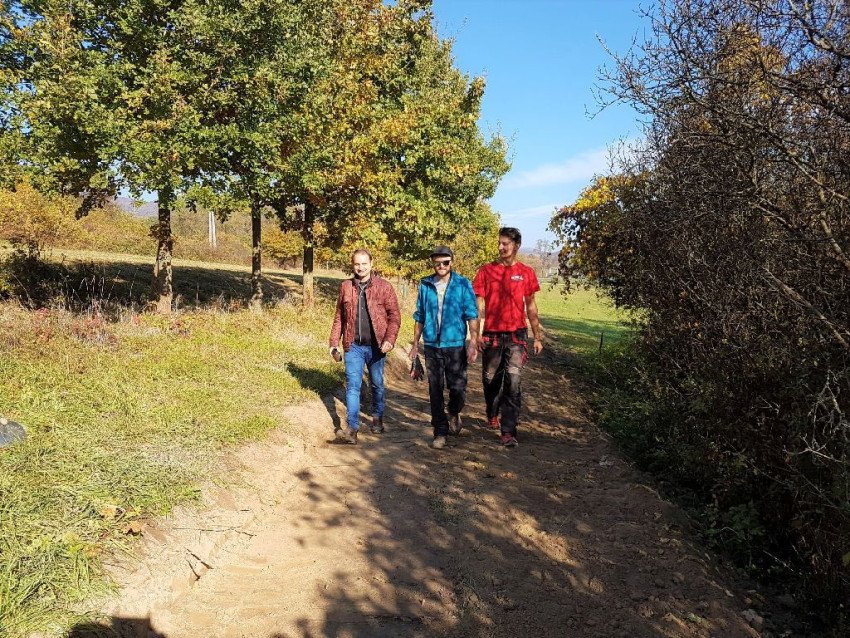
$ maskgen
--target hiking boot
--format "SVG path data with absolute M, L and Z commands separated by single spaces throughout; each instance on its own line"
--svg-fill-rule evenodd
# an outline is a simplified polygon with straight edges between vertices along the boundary
M 385 430 L 382 416 L 372 416 L 372 423 L 370 426 L 370 430 L 372 434 L 384 434 Z
M 443 449 L 446 444 L 446 436 L 435 436 L 431 443 L 431 447 L 435 449 Z
M 510 448 L 518 446 L 518 442 L 516 438 L 513 434 L 507 433 L 503 433 L 500 437 L 499 441 L 502 446 Z
M 456 415 L 450 415 L 449 420 L 448 430 L 449 434 L 454 435 L 459 435 L 462 428 L 462 424 L 460 414 Z
M 336 438 L 338 442 L 343 443 L 351 444 L 353 445 L 357 443 L 357 437 L 358 431 L 349 427 L 344 429 L 341 428 L 336 430 Z
M 491 430 L 499 430 L 501 425 L 500 417 L 497 415 L 488 420 L 487 428 Z

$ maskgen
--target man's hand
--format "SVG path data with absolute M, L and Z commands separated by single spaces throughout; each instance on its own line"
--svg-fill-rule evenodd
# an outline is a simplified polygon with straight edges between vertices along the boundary
M 543 349 L 543 345 L 542 341 L 539 337 L 535 337 L 534 339 L 533 348 L 533 352 L 536 356 L 537 355 L 541 353 Z
M 329 354 L 334 360 L 338 362 L 342 360 L 342 356 L 338 346 L 330 346 L 329 349 Z
M 486 348 L 486 344 L 483 339 L 480 338 L 476 340 L 476 347 L 478 351 L 479 352 L 483 353 L 484 352 Z
M 384 341 L 381 346 L 380 348 L 381 352 L 385 354 L 389 352 L 393 349 L 394 345 L 387 341 Z
M 477 338 L 471 338 L 467 347 L 467 358 L 469 363 L 473 363 L 477 360 L 479 348 L 479 342 Z
M 409 353 L 409 358 L 412 362 L 418 355 L 418 346 L 417 344 L 413 344 Z

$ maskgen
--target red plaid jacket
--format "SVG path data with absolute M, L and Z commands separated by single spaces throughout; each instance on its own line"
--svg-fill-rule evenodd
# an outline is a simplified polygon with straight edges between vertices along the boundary
M 395 345 L 400 327 L 401 317 L 397 296 L 390 283 L 372 273 L 370 285 L 366 286 L 366 302 L 378 347 L 385 341 Z M 330 347 L 338 347 L 341 336 L 344 351 L 348 351 L 354 339 L 358 297 L 357 288 L 353 279 L 347 279 L 341 284 L 329 341 Z

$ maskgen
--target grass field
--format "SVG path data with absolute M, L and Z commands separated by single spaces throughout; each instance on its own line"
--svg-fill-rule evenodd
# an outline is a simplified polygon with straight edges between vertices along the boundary
M 574 287 L 566 298 L 557 287 L 553 288 L 548 284 L 542 284 L 542 290 L 536 297 L 542 324 L 546 333 L 557 340 L 561 346 L 573 352 L 583 359 L 593 358 L 599 353 L 601 336 L 603 352 L 619 343 L 628 332 L 630 316 L 624 312 L 618 311 L 610 300 L 592 289 Z
M 0 415 L 26 425 L 28 439 L 0 451 L 0 635 L 15 638 L 37 630 L 62 628 L 78 620 L 73 611 L 83 599 L 106 586 L 99 566 L 101 557 L 131 546 L 134 523 L 165 512 L 197 496 L 201 481 L 215 476 L 217 458 L 229 447 L 288 426 L 280 417 L 283 407 L 328 392 L 343 383 L 343 369 L 327 357 L 326 342 L 339 273 L 318 273 L 319 304 L 308 312 L 300 308 L 298 274 L 272 270 L 267 272 L 269 306 L 260 315 L 244 309 L 250 283 L 247 267 L 175 262 L 175 286 L 182 299 L 174 316 L 164 317 L 137 312 L 150 279 L 150 260 L 111 254 L 57 251 L 52 258 L 62 262 L 60 298 L 38 310 L 26 310 L 14 301 L 0 303 Z M 581 355 L 590 356 L 597 350 L 600 330 L 609 344 L 622 336 L 624 328 L 610 306 L 587 290 L 563 299 L 558 291 L 544 290 L 538 298 L 546 333 Z M 409 343 L 412 321 L 405 307 L 402 343 Z

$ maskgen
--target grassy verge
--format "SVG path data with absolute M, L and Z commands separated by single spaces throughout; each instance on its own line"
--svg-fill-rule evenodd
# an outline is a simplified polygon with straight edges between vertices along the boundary
M 28 439 L 0 451 L 0 635 L 14 637 L 38 630 L 59 628 L 77 620 L 69 609 L 104 585 L 99 566 L 100 556 L 129 544 L 136 520 L 168 512 L 177 504 L 194 498 L 202 480 L 214 475 L 216 458 L 225 447 L 259 437 L 273 427 L 286 426 L 280 415 L 283 407 L 329 391 L 343 382 L 342 370 L 325 355 L 331 307 L 326 298 L 314 311 L 304 313 L 296 303 L 281 302 L 264 314 L 196 308 L 166 318 L 126 311 L 108 321 L 94 310 L 73 313 L 60 308 L 28 311 L 13 303 L 0 304 L 0 415 L 26 425 Z M 281 287 L 296 288 L 299 281 L 278 272 Z M 127 269 L 114 256 L 108 256 L 108 264 Z M 211 295 L 216 283 L 214 268 L 208 283 Z M 234 280 L 225 274 L 218 291 Z

